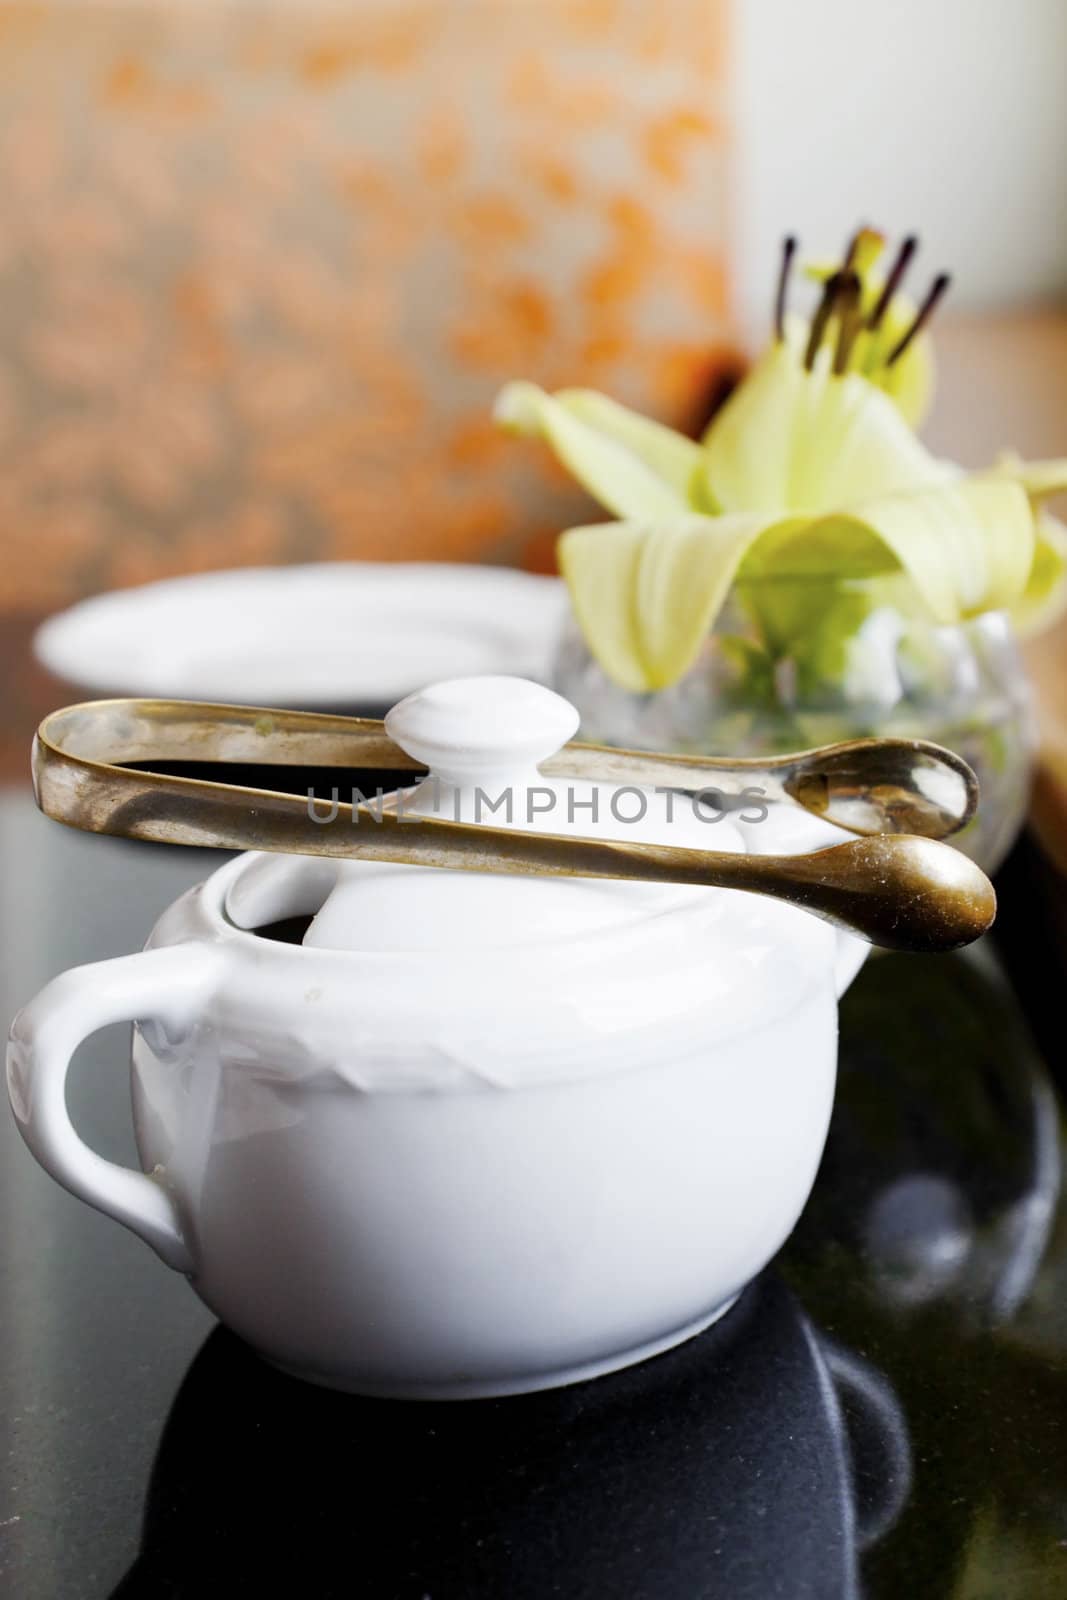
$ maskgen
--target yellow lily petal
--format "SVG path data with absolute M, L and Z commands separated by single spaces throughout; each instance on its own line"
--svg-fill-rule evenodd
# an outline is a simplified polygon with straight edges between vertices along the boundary
M 875 335 L 863 335 L 858 343 L 855 368 L 889 396 L 908 425 L 915 430 L 919 429 L 929 412 L 935 389 L 935 367 L 932 342 L 927 335 L 920 333 L 909 345 L 905 352 L 890 366 L 885 365 L 887 356 L 910 326 L 911 318 L 909 304 L 909 315 L 898 318 L 888 313 L 882 326 Z
M 865 498 L 949 482 L 953 473 L 925 450 L 888 397 L 854 373 L 835 377 L 829 370 L 829 351 L 822 351 L 813 371 L 804 371 L 791 337 L 771 347 L 717 415 L 705 436 L 708 481 L 713 499 L 726 512 L 788 510 L 815 514 Z
M 660 525 L 629 522 L 578 527 L 562 535 L 558 548 L 560 568 L 568 584 L 577 619 L 591 651 L 609 677 L 628 690 L 643 692 L 665 687 L 678 680 L 693 663 L 724 601 L 742 558 L 761 533 L 782 520 L 749 515 L 706 517 L 694 514 Z M 785 519 L 793 526 L 799 519 Z
M 1037 517 L 1035 550 L 1028 580 L 1023 593 L 1012 609 L 1012 621 L 1018 633 L 1027 638 L 1044 629 L 1059 618 L 1067 608 L 1067 527 L 1049 513 L 1043 512 Z
M 641 554 L 648 529 L 640 524 L 610 523 L 572 529 L 561 536 L 556 548 L 560 570 L 569 587 L 574 613 L 590 650 L 609 677 L 629 690 L 641 691 L 647 688 L 644 657 L 633 601 L 637 589 Z
M 559 559 L 587 644 L 607 674 L 624 687 L 641 692 L 662 688 L 678 680 L 693 664 L 736 576 L 746 581 L 804 578 L 857 579 L 902 569 L 912 581 L 917 602 L 944 624 L 1014 603 L 1023 592 L 1033 561 L 1033 523 L 1027 499 L 1016 484 L 998 478 L 976 478 L 917 493 L 887 496 L 821 517 L 739 514 L 710 517 L 691 515 L 662 523 L 632 522 L 577 528 L 562 536 Z M 826 602 L 825 587 L 815 582 L 811 595 L 813 624 Z
M 859 579 L 873 577 L 900 568 L 910 579 L 919 602 L 938 623 L 955 623 L 984 611 L 1012 606 L 1025 591 L 1034 557 L 1034 521 L 1026 498 L 1017 484 L 989 475 L 956 480 L 947 486 L 862 501 L 841 511 L 790 526 L 784 523 L 770 526 L 746 557 L 741 575 L 745 578 Z
M 645 420 L 602 397 L 591 397 L 589 391 L 569 391 L 555 398 L 533 384 L 522 382 L 509 384 L 500 392 L 494 410 L 495 420 L 514 433 L 543 438 L 578 481 L 605 507 L 617 516 L 656 519 L 679 514 L 689 508 L 687 485 L 702 457 L 700 447 L 668 429 Z
M 654 473 L 672 487 L 683 502 L 687 503 L 703 462 L 704 452 L 699 444 L 665 425 L 647 418 L 594 390 L 574 388 L 557 392 L 554 399 L 572 414 L 601 433 L 612 438 L 642 460 Z
M 883 543 L 911 579 L 919 597 L 939 623 L 954 623 L 982 612 L 1012 606 L 1023 592 L 1032 566 L 1034 550 L 1033 518 L 1027 499 L 1017 484 L 991 477 L 962 479 L 945 487 L 864 501 L 833 522 L 852 526 L 856 554 L 861 553 L 863 536 Z M 844 526 L 838 535 L 844 550 Z
M 1013 453 L 1004 453 L 998 460 L 993 471 L 1009 477 L 1018 482 L 1032 501 L 1038 503 L 1045 499 L 1067 491 L 1067 459 L 1062 458 L 1039 461 L 1024 461 Z

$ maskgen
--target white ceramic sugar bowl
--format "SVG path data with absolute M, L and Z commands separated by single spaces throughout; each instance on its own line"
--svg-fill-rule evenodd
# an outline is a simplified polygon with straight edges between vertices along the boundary
M 24 1137 L 39 1161 L 68 1189 L 142 1235 L 224 1321 L 275 1365 L 328 1386 L 394 1397 L 467 1397 L 531 1391 L 607 1372 L 670 1347 L 719 1317 L 788 1236 L 808 1195 L 825 1139 L 835 1081 L 836 1001 L 867 947 L 784 903 L 727 890 L 446 872 L 421 867 L 248 854 L 230 861 L 163 914 L 144 952 L 76 969 L 55 980 L 15 1019 L 8 1054 L 9 1094 Z M 575 733 L 576 713 L 553 693 L 519 679 L 464 679 L 411 696 L 390 715 L 389 732 L 435 774 L 403 797 L 408 809 L 517 825 L 736 850 L 810 848 L 834 832 L 796 812 L 711 823 L 686 798 L 543 778 L 536 765 Z M 87 1149 L 71 1126 L 63 1093 L 75 1044 L 98 1026 L 134 1018 L 133 1107 L 143 1173 L 117 1167 Z M 301 943 L 284 942 L 276 925 L 300 917 L 312 919 Z

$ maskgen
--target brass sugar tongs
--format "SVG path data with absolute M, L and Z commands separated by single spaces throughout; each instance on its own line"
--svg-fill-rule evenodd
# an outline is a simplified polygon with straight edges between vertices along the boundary
M 787 900 L 880 946 L 912 950 L 945 950 L 971 942 L 988 928 L 995 914 L 995 893 L 982 871 L 958 851 L 938 842 L 968 822 L 977 805 L 977 781 L 965 761 L 937 745 L 917 740 L 871 738 L 773 758 L 706 758 L 625 751 L 572 742 L 540 766 L 545 775 L 701 792 L 732 778 L 773 802 L 790 801 L 860 837 L 802 855 L 759 855 L 543 833 L 399 814 L 394 810 L 338 802 L 326 827 L 302 795 L 142 770 L 128 763 L 205 762 L 417 772 L 425 769 L 388 737 L 379 721 L 334 715 L 178 701 L 133 698 L 83 703 L 55 711 L 42 722 L 34 742 L 33 771 L 36 802 L 48 817 L 88 831 L 156 842 L 374 860 L 471 871 L 623 879 L 734 888 Z

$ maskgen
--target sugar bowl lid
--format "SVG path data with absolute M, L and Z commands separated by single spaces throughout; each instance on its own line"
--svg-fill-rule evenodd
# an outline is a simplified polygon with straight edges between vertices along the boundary
M 371 815 L 361 812 L 356 827 L 373 828 L 376 801 L 408 818 L 425 817 L 549 833 L 744 851 L 743 832 L 727 817 L 710 827 L 684 798 L 670 792 L 547 776 L 539 767 L 577 732 L 579 715 L 570 703 L 544 686 L 513 676 L 482 676 L 445 681 L 407 696 L 385 718 L 389 736 L 430 771 L 420 783 L 383 798 L 367 796 Z M 430 866 L 263 856 L 234 886 L 239 920 L 247 923 L 291 910 L 318 907 L 303 942 L 310 947 L 364 951 L 496 949 L 575 939 L 696 903 L 721 902 L 726 891 L 671 884 L 444 871 Z

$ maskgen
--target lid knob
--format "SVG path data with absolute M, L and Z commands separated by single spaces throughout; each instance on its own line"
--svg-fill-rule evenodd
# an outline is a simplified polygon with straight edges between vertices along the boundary
M 459 786 L 485 778 L 528 771 L 560 749 L 577 731 L 580 716 L 570 702 L 543 686 L 518 677 L 489 675 L 449 680 L 410 694 L 389 712 L 384 723 L 391 739 L 443 781 Z

